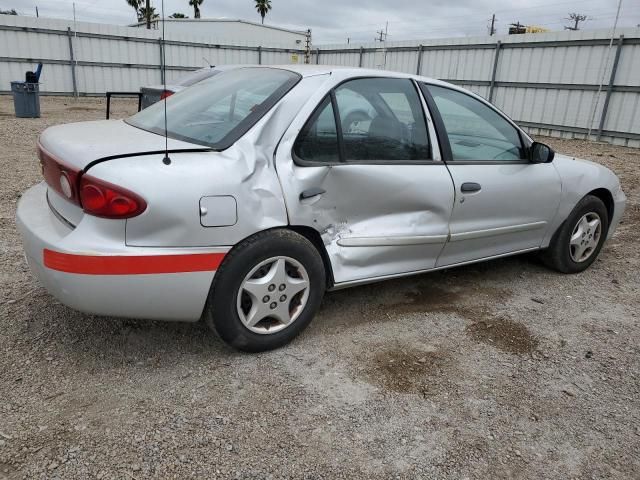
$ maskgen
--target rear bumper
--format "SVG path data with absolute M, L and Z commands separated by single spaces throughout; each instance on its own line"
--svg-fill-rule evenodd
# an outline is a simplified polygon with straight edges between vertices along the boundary
M 65 224 L 53 214 L 46 201 L 47 187 L 40 183 L 24 193 L 17 207 L 17 224 L 22 237 L 27 260 L 33 273 L 50 293 L 63 303 L 75 309 L 92 314 L 132 318 L 187 321 L 197 321 L 201 316 L 216 269 L 229 248 L 160 248 L 126 247 L 124 240 L 125 221 L 101 219 L 85 215 L 75 229 Z

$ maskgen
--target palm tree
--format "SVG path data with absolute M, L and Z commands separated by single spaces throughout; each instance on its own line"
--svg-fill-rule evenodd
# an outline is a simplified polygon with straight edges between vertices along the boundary
M 180 19 L 184 19 L 188 18 L 185 14 L 181 13 L 174 13 L 168 18 Z
M 127 4 L 132 7 L 135 11 L 138 19 L 139 21 L 141 20 L 139 10 L 142 6 L 143 0 L 126 0 Z
M 272 9 L 271 2 L 270 0 L 255 0 L 256 5 L 256 9 L 261 16 L 262 22 L 262 24 L 264 24 L 264 20 L 267 13 Z
M 200 11 L 200 5 L 202 5 L 203 1 L 204 0 L 189 0 L 189 5 L 194 7 L 194 18 L 201 18 Z
M 147 16 L 147 10 L 145 6 L 141 6 L 143 7 L 140 7 L 138 13 L 140 21 L 146 20 Z M 149 12 L 150 10 L 149 20 L 159 19 L 159 14 L 156 13 L 155 8 L 156 7 L 150 7 Z

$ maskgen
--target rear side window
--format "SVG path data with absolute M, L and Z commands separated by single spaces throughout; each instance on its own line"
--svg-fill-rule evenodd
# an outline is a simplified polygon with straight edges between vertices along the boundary
M 167 135 L 172 138 L 210 147 L 221 150 L 229 147 L 244 134 L 278 102 L 301 79 L 300 75 L 289 71 L 271 68 L 242 68 L 218 74 L 211 78 L 198 83 L 168 98 L 166 105 Z M 164 102 L 159 102 L 140 112 L 126 120 L 130 125 L 161 135 L 165 134 L 165 115 Z
M 294 147 L 294 153 L 297 157 L 310 162 L 333 163 L 340 162 L 338 138 L 333 107 L 330 96 L 327 96 L 317 109 L 305 126 L 299 136 Z
M 337 88 L 335 93 L 344 142 L 345 162 L 360 161 L 410 161 L 429 160 L 430 152 L 425 119 L 418 94 L 412 82 L 404 79 L 371 78 L 354 80 L 346 83 Z
M 300 160 L 318 163 L 356 162 L 395 163 L 430 160 L 431 150 L 424 115 L 419 95 L 411 81 L 402 79 L 370 78 L 352 80 L 341 85 L 325 98 L 302 130 L 294 146 L 294 155 Z

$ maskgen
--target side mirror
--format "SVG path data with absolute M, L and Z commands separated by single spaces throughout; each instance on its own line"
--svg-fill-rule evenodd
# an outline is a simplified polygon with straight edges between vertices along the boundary
M 529 155 L 531 163 L 549 163 L 553 161 L 555 154 L 554 150 L 552 148 L 545 144 L 537 142 L 534 142 L 529 149 Z

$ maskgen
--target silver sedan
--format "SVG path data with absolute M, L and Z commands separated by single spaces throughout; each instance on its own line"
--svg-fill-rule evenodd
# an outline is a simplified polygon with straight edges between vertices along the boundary
M 607 238 L 613 236 L 627 201 L 616 176 L 603 166 L 554 153 L 548 146 L 536 142 L 491 104 L 462 88 L 427 78 L 383 71 L 310 66 L 234 68 L 173 95 L 163 101 L 123 121 L 84 122 L 48 128 L 37 144 L 45 180 L 23 194 L 16 213 L 29 265 L 50 293 L 69 306 L 93 314 L 167 320 L 197 321 L 202 318 L 232 346 L 249 351 L 271 350 L 288 342 L 311 322 L 326 291 L 538 250 L 547 265 L 563 273 L 580 273 L 594 262 Z

